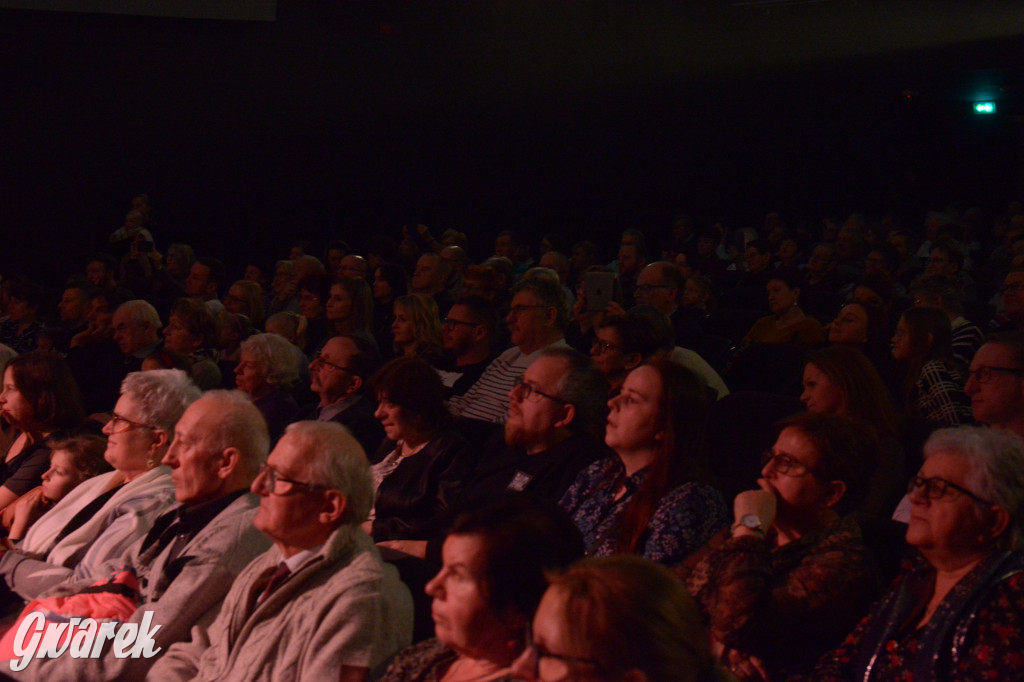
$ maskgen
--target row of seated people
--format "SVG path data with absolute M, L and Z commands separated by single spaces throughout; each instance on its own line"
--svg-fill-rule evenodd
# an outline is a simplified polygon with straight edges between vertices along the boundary
M 562 481 L 570 481 L 567 491 L 554 495 L 573 520 L 590 554 L 638 553 L 674 566 L 712 550 L 714 533 L 729 523 L 723 500 L 701 468 L 702 434 L 710 393 L 705 383 L 673 362 L 657 361 L 631 370 L 609 406 L 610 412 L 602 430 L 610 452 Z M 469 504 L 465 490 L 475 490 L 473 475 L 498 462 L 480 461 L 457 443 L 462 436 L 445 428 L 444 415 L 435 412 L 444 394 L 439 376 L 423 360 L 397 359 L 371 381 L 379 405 L 376 413 L 392 442 L 376 451 L 386 455 L 370 471 L 377 488 L 375 512 L 367 527 L 384 548 L 429 557 L 431 541 L 439 540 L 449 520 L 425 517 L 414 508 L 423 503 L 422 488 L 433 487 L 434 507 L 454 511 Z M 819 450 L 823 438 L 844 453 L 851 472 L 825 482 L 842 482 L 842 495 L 835 495 L 840 486 L 824 486 L 808 497 L 817 505 L 802 509 L 789 521 L 799 527 L 785 531 L 785 520 L 776 529 L 776 544 L 783 546 L 796 537 L 827 528 L 844 542 L 857 537 L 858 529 L 839 525 L 839 511 L 862 507 L 861 494 L 875 486 L 869 463 L 885 458 L 886 450 L 873 444 L 880 434 L 838 418 L 811 418 L 785 423 L 761 473 L 763 495 L 741 493 L 734 504 L 734 525 L 729 535 L 742 537 L 748 529 L 755 535 L 773 526 L 772 516 L 788 505 L 799 507 L 808 484 L 821 484 L 821 479 L 806 475 L 817 468 L 812 457 L 798 457 L 820 428 L 832 435 L 817 437 Z M 547 472 L 533 476 L 519 468 L 553 449 L 549 441 L 537 448 L 522 439 L 538 424 L 548 424 L 547 436 L 563 444 L 574 434 L 568 427 L 587 403 L 601 405 L 608 387 L 585 358 L 557 345 L 538 354 L 511 393 L 504 435 L 507 445 L 523 448 L 517 460 L 496 473 L 496 492 L 506 487 L 540 495 L 533 483 L 551 482 Z M 4 415 L 17 427 L 14 439 L 34 443 L 52 424 L 36 424 L 35 407 L 28 409 L 19 396 L 33 393 L 19 377 L 19 366 L 55 362 L 53 354 L 28 354 L 12 361 L 5 371 L 5 383 L 15 387 L 2 398 Z M 167 447 L 168 435 L 144 433 L 152 424 L 123 395 L 105 429 L 111 439 L 108 452 L 136 435 L 154 435 L 144 463 L 135 461 L 135 474 L 160 468 L 153 447 Z M 197 441 L 177 425 L 182 458 L 167 452 L 162 460 L 170 466 L 175 499 L 186 506 L 194 489 L 203 485 L 187 452 Z M 4 558 L 29 578 L 17 593 L 28 598 L 39 587 L 45 594 L 59 594 L 62 588 L 50 581 L 69 577 L 49 567 L 35 571 L 29 559 L 17 551 Z M 997 380 L 1017 380 L 1012 353 L 1002 364 L 972 366 L 975 379 L 990 392 Z M 86 550 L 84 559 L 95 550 L 102 554 L 105 545 L 123 550 L 123 525 Z M 879 580 L 879 575 L 845 556 L 841 565 L 853 573 L 852 581 Z M 74 394 L 67 370 L 33 373 L 63 377 L 63 389 L 49 396 Z M 83 516 L 81 506 L 71 518 L 81 524 L 106 517 L 93 507 Z M 949 492 L 941 483 L 925 482 L 927 496 Z M 298 478 L 282 478 L 271 472 L 271 491 L 280 479 L 286 485 L 303 485 Z M 568 398 L 567 388 L 583 383 L 585 398 Z M 167 548 L 151 530 L 146 537 L 154 551 Z M 759 655 L 754 663 L 737 661 L 733 667 L 767 665 Z M 590 382 L 571 377 L 573 365 L 584 375 L 590 373 Z M 986 345 L 1012 352 L 1011 344 L 1006 340 Z M 716 604 L 707 614 L 727 613 L 727 603 Z M 122 481 L 133 478 L 126 462 L 120 471 Z M 118 494 L 122 489 L 108 481 L 104 493 Z M 230 394 L 210 394 L 209 399 L 229 402 Z M 410 534 L 408 519 L 424 524 Z M 343 359 L 329 369 L 346 373 Z M 117 452 L 109 452 L 107 459 L 117 467 Z M 409 396 L 421 390 L 433 400 Z M 152 386 L 143 392 L 148 396 L 161 394 Z M 972 493 L 971 499 L 993 499 L 987 495 Z M 995 400 L 981 392 L 992 409 Z M 808 656 L 795 656 L 806 667 Z M 146 494 L 146 502 L 151 505 L 155 496 Z M 241 408 L 246 400 L 233 399 Z M 101 507 L 113 500 L 100 499 Z

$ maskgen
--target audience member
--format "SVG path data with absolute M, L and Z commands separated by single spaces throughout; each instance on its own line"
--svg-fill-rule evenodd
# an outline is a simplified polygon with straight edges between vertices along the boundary
M 412 601 L 393 567 L 382 563 L 375 547 L 359 526 L 372 504 L 372 484 L 364 452 L 350 434 L 336 424 L 301 422 L 290 425 L 250 487 L 261 499 L 252 525 L 272 540 L 274 546 L 251 562 L 233 583 L 212 625 L 196 625 L 189 641 L 176 642 L 149 672 L 149 679 L 222 681 L 262 679 L 327 680 L 360 681 L 411 641 Z
M 316 353 L 331 334 L 327 324 L 325 307 L 330 295 L 330 291 L 333 281 L 330 275 L 322 272 L 315 272 L 304 277 L 298 282 L 299 306 L 302 315 L 306 321 L 306 332 L 305 345 L 300 348 L 306 355 L 312 355 Z
M 855 520 L 847 514 L 860 507 L 868 477 L 874 439 L 868 431 L 843 417 L 809 413 L 785 420 L 773 448 L 765 454 L 758 489 L 741 492 L 734 501 L 734 523 L 682 566 L 680 572 L 709 622 L 712 648 L 740 680 L 784 679 L 809 670 L 820 656 L 841 640 L 879 590 L 876 568 Z
M 772 315 L 759 319 L 743 339 L 744 344 L 759 343 L 771 343 L 796 344 L 811 347 L 818 345 L 825 339 L 821 324 L 814 318 L 806 315 L 798 303 L 802 283 L 800 275 L 795 271 L 780 270 L 772 272 L 767 278 L 768 305 Z
M 299 407 L 290 390 L 297 380 L 302 359 L 301 352 L 292 344 L 275 334 L 264 333 L 251 336 L 242 342 L 240 361 L 235 370 L 235 381 L 238 389 L 248 395 L 265 420 L 272 443 L 276 443 L 288 424 L 298 419 Z
M 1024 438 L 1024 332 L 1010 332 L 989 336 L 971 360 L 965 392 L 971 398 L 974 421 L 996 429 L 1009 431 Z
M 167 326 L 163 329 L 164 347 L 168 351 L 187 357 L 190 362 L 189 374 L 200 390 L 210 390 L 221 386 L 221 372 L 215 360 L 218 341 L 217 321 L 206 305 L 192 298 L 182 298 L 176 301 L 170 311 Z
M 373 400 L 366 392 L 370 378 L 380 365 L 380 357 L 375 348 L 362 336 L 336 336 L 328 340 L 321 351 L 310 363 L 311 389 L 320 398 L 317 404 L 306 408 L 303 418 L 323 422 L 335 422 L 347 427 L 366 453 L 376 453 L 384 437 L 384 431 L 374 414 L 376 407 Z
M 910 308 L 900 317 L 893 340 L 892 356 L 903 365 L 903 391 L 904 407 L 909 415 L 923 417 L 933 424 L 952 426 L 972 423 L 970 400 L 962 390 L 963 381 L 951 357 L 951 330 L 948 315 L 934 308 Z
M 498 356 L 487 368 L 476 383 L 463 396 L 454 396 L 448 401 L 453 416 L 493 422 L 503 422 L 507 411 L 507 397 L 517 380 L 545 347 L 566 347 L 564 331 L 568 323 L 569 310 L 559 285 L 542 280 L 527 280 L 517 285 L 507 321 L 513 347 Z
M 156 350 L 161 344 L 159 333 L 163 325 L 155 308 L 144 300 L 136 299 L 121 304 L 114 313 L 112 318 L 113 340 L 118 346 L 123 356 L 123 366 L 118 381 L 129 372 L 140 370 L 142 361 Z
M 887 595 L 879 601 L 840 646 L 821 660 L 811 679 L 827 681 L 868 678 L 891 679 L 906 678 L 944 680 L 1012 679 L 1020 675 L 1019 659 L 1024 631 L 1019 626 L 1019 615 L 1024 609 L 1021 545 L 1024 529 L 1021 504 L 1024 487 L 1024 444 L 1018 436 L 997 429 L 963 428 L 937 430 L 924 446 L 924 465 L 908 486 L 912 508 L 905 540 L 915 551 Z
M 245 315 L 254 327 L 260 328 L 263 326 L 265 317 L 262 287 L 257 283 L 243 279 L 232 284 L 224 298 L 224 306 L 228 313 Z
M 33 525 L 15 551 L 5 553 L 0 561 L 0 575 L 9 589 L 27 600 L 70 578 L 83 579 L 94 575 L 104 563 L 120 557 L 147 534 L 156 519 L 174 503 L 174 489 L 170 471 L 161 461 L 174 438 L 175 426 L 187 407 L 199 397 L 199 392 L 184 372 L 176 370 L 131 373 L 123 380 L 122 393 L 104 430 L 107 440 L 104 456 L 114 471 L 94 477 L 71 492 Z
M 185 295 L 196 299 L 206 305 L 212 313 L 217 313 L 224 307 L 218 296 L 219 290 L 226 277 L 225 265 L 217 258 L 199 257 L 192 266 L 185 282 Z
M 7 289 L 8 302 L 6 308 L 6 318 L 0 321 L 0 342 L 12 348 L 19 353 L 25 353 L 36 350 L 38 337 L 44 330 L 43 324 L 38 318 L 44 295 L 42 287 L 24 278 L 11 279 Z
M 522 650 L 524 639 L 546 586 L 547 575 L 564 569 L 584 551 L 577 531 L 559 510 L 514 497 L 498 502 L 460 516 L 444 543 L 442 568 L 425 588 L 432 600 L 431 611 L 435 624 L 435 636 L 400 653 L 381 680 L 385 682 L 424 682 L 441 679 L 510 682 L 518 677 L 512 675 L 511 666 Z
M 453 304 L 442 324 L 442 339 L 445 353 L 444 362 L 437 368 L 445 385 L 449 390 L 449 395 L 463 395 L 479 378 L 493 359 L 492 344 L 496 330 L 496 315 L 494 306 L 482 297 L 465 297 Z
M 703 482 L 703 434 L 707 397 L 704 385 L 692 372 L 665 360 L 633 370 L 623 384 L 621 393 L 610 401 L 605 442 L 617 455 L 603 459 L 583 470 L 560 501 L 583 534 L 588 555 L 597 556 L 619 553 L 634 553 L 669 565 L 679 562 L 702 545 L 726 523 L 726 509 L 720 493 Z
M 400 357 L 419 357 L 434 365 L 440 365 L 443 360 L 443 341 L 437 306 L 433 297 L 422 294 L 412 293 L 396 298 L 394 304 L 394 320 L 392 324 L 393 348 Z
M 927 275 L 912 283 L 911 292 L 915 306 L 935 308 L 942 311 L 949 318 L 951 326 L 951 346 L 953 358 L 961 369 L 966 368 L 983 342 L 983 333 L 977 325 L 964 318 L 962 300 L 956 281 L 941 275 Z

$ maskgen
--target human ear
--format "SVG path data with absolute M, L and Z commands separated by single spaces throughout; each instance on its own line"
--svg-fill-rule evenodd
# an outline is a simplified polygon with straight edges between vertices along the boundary
M 825 505 L 830 508 L 836 506 L 844 495 L 847 488 L 845 483 L 841 481 L 835 480 L 828 483 L 825 501 Z
M 575 406 L 571 404 L 566 404 L 562 406 L 563 413 L 562 417 L 553 425 L 557 428 L 568 427 L 575 417 Z
M 627 370 L 631 371 L 640 365 L 643 361 L 643 356 L 639 353 L 630 353 L 625 361 L 624 365 Z
M 347 509 L 347 499 L 339 490 L 327 490 L 325 493 L 325 498 L 323 506 L 318 516 L 318 520 L 325 525 L 334 525 L 343 518 Z

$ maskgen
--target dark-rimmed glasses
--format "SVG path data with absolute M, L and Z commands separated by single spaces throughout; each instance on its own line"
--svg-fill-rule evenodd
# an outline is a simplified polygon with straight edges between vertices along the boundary
M 596 348 L 599 354 L 613 351 L 620 350 L 620 346 L 614 344 L 610 342 L 606 341 L 595 340 L 591 346 L 592 353 Z
M 269 494 L 284 496 L 292 494 L 296 492 L 296 488 L 302 488 L 308 491 L 321 490 L 329 490 L 327 486 L 297 481 L 283 477 L 274 469 L 270 465 L 265 463 L 260 470 L 260 475 L 264 476 L 260 490 Z M 278 482 L 284 483 L 290 486 L 282 492 L 278 492 L 277 485 Z
M 451 329 L 457 326 L 477 327 L 482 326 L 477 323 L 463 321 L 450 318 L 444 318 L 442 325 L 447 328 Z
M 157 429 L 158 427 L 129 419 L 114 412 L 112 412 L 112 417 L 107 423 L 111 432 L 126 432 L 138 428 Z M 129 427 L 118 430 L 118 423 L 125 423 Z
M 816 469 L 809 467 L 791 456 L 783 453 L 773 453 L 769 450 L 764 452 L 761 457 L 761 464 L 763 469 L 770 462 L 777 473 L 793 477 L 800 477 L 807 474 L 818 475 L 820 472 Z
M 331 362 L 325 358 L 322 354 L 318 354 L 311 359 L 310 364 L 311 365 L 319 363 L 339 371 L 344 371 L 354 375 L 352 370 L 348 368 Z
M 523 401 L 528 400 L 532 394 L 551 400 L 560 404 L 567 404 L 567 401 L 539 390 L 530 384 L 524 382 L 522 378 L 518 378 L 512 390 L 518 390 Z M 530 402 L 539 402 L 539 400 L 530 400 Z
M 954 490 L 985 506 L 994 506 L 993 504 L 965 488 L 940 477 L 932 477 L 926 478 L 918 475 L 911 479 L 908 485 L 908 495 L 923 487 L 924 496 L 931 500 L 939 500 L 949 495 L 949 489 Z
M 527 662 L 533 674 L 533 678 L 545 682 L 559 682 L 570 678 L 573 665 L 587 666 L 592 668 L 601 667 L 601 663 L 594 660 L 575 657 L 558 654 L 548 651 L 533 640 L 532 624 L 526 627 L 525 643 L 525 649 L 528 655 Z

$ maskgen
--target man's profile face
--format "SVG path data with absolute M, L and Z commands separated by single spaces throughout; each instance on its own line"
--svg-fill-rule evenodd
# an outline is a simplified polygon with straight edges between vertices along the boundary
M 194 263 L 191 268 L 185 283 L 185 292 L 187 296 L 205 296 L 209 295 L 209 283 L 210 267 L 199 263 Z

